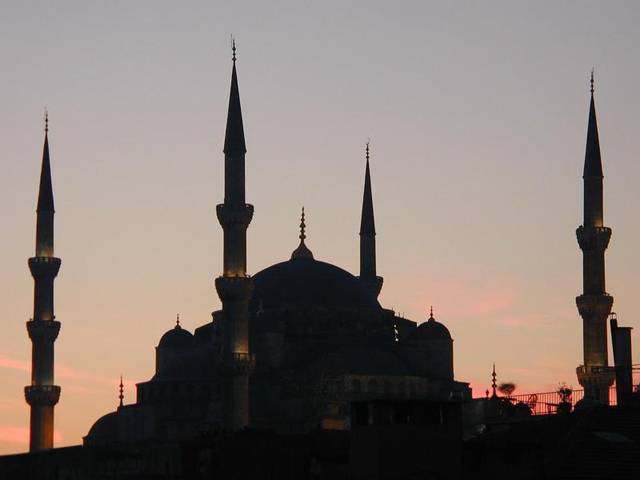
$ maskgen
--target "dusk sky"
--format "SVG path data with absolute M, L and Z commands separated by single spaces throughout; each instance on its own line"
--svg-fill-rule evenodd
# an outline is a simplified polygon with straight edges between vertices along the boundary
M 125 402 L 135 402 L 135 384 L 153 376 L 157 341 L 175 322 L 176 312 L 189 330 L 210 321 L 210 312 L 221 307 L 212 282 L 222 271 L 222 231 L 214 207 L 223 200 L 223 142 L 231 69 L 230 35 L 237 37 L 239 82 L 247 146 L 247 200 L 256 207 L 248 233 L 248 269 L 252 274 L 289 257 L 297 242 L 300 206 L 307 212 L 307 244 L 317 258 L 357 273 L 365 142 L 371 138 L 371 167 L 377 231 L 378 273 L 385 278 L 380 303 L 417 322 L 425 321 L 430 304 L 454 337 L 455 379 L 470 382 L 476 397 L 485 393 L 494 361 L 500 380 L 517 383 L 516 393 L 554 391 L 561 381 L 580 389 L 574 371 L 582 361 L 582 323 L 574 303 L 581 290 L 582 262 L 574 231 L 582 220 L 582 176 L 589 99 L 588 76 L 595 66 L 596 103 L 605 176 L 605 224 L 614 230 L 607 254 L 607 283 L 621 325 L 634 327 L 634 363 L 639 363 L 640 188 L 640 86 L 640 2 L 425 2 L 242 2 L 80 1 L 0 1 L 0 136 L 1 300 L 3 332 L 0 338 L 0 454 L 28 450 L 29 411 L 22 388 L 29 383 L 31 346 L 25 326 L 33 307 L 33 283 L 26 262 L 34 253 L 37 190 L 43 140 L 43 110 L 47 107 L 56 210 L 56 254 L 63 262 L 56 284 L 56 318 L 63 324 L 56 346 L 56 382 L 63 390 L 56 410 L 56 446 L 79 444 L 96 418 L 116 408 L 120 373 L 125 377 Z

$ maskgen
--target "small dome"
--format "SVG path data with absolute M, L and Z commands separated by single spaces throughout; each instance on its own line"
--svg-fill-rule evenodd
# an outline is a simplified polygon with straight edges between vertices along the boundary
M 191 346 L 193 342 L 193 335 L 187 330 L 181 327 L 178 321 L 173 329 L 169 330 L 162 336 L 158 345 L 158 348 L 174 348 L 178 349 L 183 348 L 187 348 Z
M 84 440 L 86 441 L 93 442 L 108 441 L 112 441 L 116 440 L 118 429 L 118 425 L 117 412 L 111 412 L 101 417 L 93 424 Z
M 415 340 L 451 340 L 451 336 L 449 330 L 441 323 L 435 320 L 431 311 L 429 319 L 418 326 L 412 338 Z

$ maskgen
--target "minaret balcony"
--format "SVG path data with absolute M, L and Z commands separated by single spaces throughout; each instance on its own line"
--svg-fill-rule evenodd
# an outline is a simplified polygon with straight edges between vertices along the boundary
M 582 251 L 604 251 L 608 246 L 612 232 L 611 228 L 607 227 L 583 226 L 577 228 L 576 232 L 577 240 Z
M 61 259 L 56 257 L 33 257 L 28 260 L 29 268 L 34 279 L 50 277 L 48 278 L 56 277 L 59 271 L 61 264 Z
M 228 204 L 220 204 L 216 206 L 216 211 L 219 222 L 223 228 L 230 226 L 239 225 L 247 228 L 253 218 L 254 208 L 252 204 L 242 204 L 238 205 Z
M 581 365 L 576 368 L 576 372 L 579 382 L 583 387 L 594 386 L 599 387 L 602 389 L 610 387 L 614 383 L 615 377 L 615 367 L 601 366 L 591 366 Z
M 33 385 L 25 387 L 25 398 L 27 403 L 31 406 L 54 406 L 58 403 L 61 391 L 60 386 L 50 385 Z
M 252 278 L 248 276 L 222 276 L 215 279 L 215 285 L 218 294 L 223 303 L 230 302 L 249 301 L 254 287 Z
M 593 295 L 589 294 L 584 294 L 576 297 L 576 305 L 582 318 L 586 319 L 593 318 L 597 318 L 606 319 L 610 313 L 614 300 L 614 298 L 607 293 Z
M 225 373 L 232 376 L 239 375 L 248 375 L 255 367 L 255 355 L 250 353 L 240 353 L 234 352 L 230 354 L 230 356 L 224 363 Z
M 47 341 L 54 342 L 59 333 L 61 325 L 60 322 L 53 320 L 29 320 L 26 324 L 30 340 L 37 342 L 40 341 Z

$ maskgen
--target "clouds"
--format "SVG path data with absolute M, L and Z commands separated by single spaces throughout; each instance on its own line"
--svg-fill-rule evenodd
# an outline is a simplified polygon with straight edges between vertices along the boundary
M 25 446 L 29 444 L 29 428 L 25 427 L 7 426 L 0 426 L 0 443 L 6 443 L 16 445 Z M 60 444 L 63 440 L 62 434 L 58 431 L 54 429 L 54 444 Z
M 119 377 L 109 377 L 78 369 L 64 365 L 56 364 L 55 369 L 55 374 L 58 379 L 70 381 L 65 387 L 65 389 L 72 389 L 75 391 L 86 391 L 87 383 L 113 387 L 118 386 L 119 382 Z M 8 369 L 18 371 L 31 372 L 31 364 L 25 360 L 12 358 L 0 355 L 0 368 Z M 133 384 L 135 382 L 127 380 L 125 384 L 129 383 Z M 78 384 L 73 383 L 78 382 Z

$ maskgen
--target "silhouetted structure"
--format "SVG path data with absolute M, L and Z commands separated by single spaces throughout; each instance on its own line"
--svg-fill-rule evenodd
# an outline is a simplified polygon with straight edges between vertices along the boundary
M 25 398 L 31 408 L 30 419 L 30 452 L 53 448 L 54 414 L 54 406 L 58 403 L 61 387 L 54 385 L 54 344 L 60 329 L 60 322 L 55 320 L 54 309 L 54 282 L 62 261 L 54 256 L 54 206 L 48 138 L 48 117 L 45 113 L 45 134 L 37 209 L 36 243 L 35 256 L 29 259 L 29 268 L 34 279 L 34 305 L 33 318 L 26 323 L 29 336 L 32 342 L 32 364 L 31 385 L 25 387 Z
M 225 427 L 235 430 L 248 426 L 250 421 L 249 377 L 254 364 L 254 357 L 250 350 L 249 327 L 249 304 L 253 287 L 253 280 L 247 275 L 246 260 L 246 231 L 253 215 L 253 206 L 245 202 L 245 159 L 246 149 L 236 69 L 236 49 L 234 40 L 232 76 L 224 147 L 225 161 L 225 192 L 224 203 L 217 206 L 217 216 L 224 232 L 223 263 L 223 275 L 215 280 L 215 285 L 223 306 L 222 315 L 224 319 L 222 351 L 223 355 L 222 373 L 224 378 L 223 418 Z
M 604 226 L 603 213 L 603 173 L 594 98 L 594 80 L 592 71 L 591 80 L 591 96 L 583 177 L 584 181 L 584 222 L 576 231 L 578 242 L 583 254 L 583 294 L 575 298 L 578 310 L 583 320 L 583 338 L 584 364 L 577 368 L 578 381 L 585 388 L 585 397 L 607 404 L 609 389 L 613 382 L 615 376 L 608 368 L 607 329 L 607 319 L 613 304 L 613 297 L 606 292 L 605 283 L 605 254 L 612 232 L 610 228 Z
M 367 150 L 361 225 L 361 274 L 359 278 L 336 266 L 317 260 L 305 242 L 305 213 L 303 207 L 298 245 L 288 260 L 269 267 L 251 277 L 246 274 L 246 230 L 252 217 L 253 207 L 245 203 L 245 144 L 234 49 L 234 57 L 225 142 L 225 202 L 216 208 L 224 233 L 224 274 L 216 279 L 216 288 L 222 301 L 223 309 L 213 313 L 213 321 L 198 327 L 192 335 L 178 323 L 160 338 L 156 351 L 156 373 L 150 381 L 138 384 L 136 404 L 122 406 L 97 421 L 85 438 L 85 444 L 106 446 L 123 445 L 131 446 L 155 442 L 173 443 L 219 427 L 232 432 L 247 427 L 266 428 L 283 433 L 303 433 L 318 429 L 349 429 L 350 402 L 378 398 L 425 399 L 441 401 L 470 399 L 469 384 L 454 381 L 452 340 L 448 329 L 431 315 L 421 326 L 381 307 L 377 299 L 383 280 L 375 274 L 375 234 L 368 145 Z
M 117 409 L 95 421 L 81 446 L 42 451 L 52 447 L 53 411 L 61 389 L 53 384 L 53 343 L 60 327 L 53 313 L 53 282 L 61 262 L 53 256 L 53 198 L 46 127 L 38 209 L 36 256 L 28 261 L 35 281 L 34 317 L 27 325 L 33 344 L 33 379 L 25 391 L 31 410 L 31 453 L 1 457 L 0 478 L 38 479 L 153 478 L 330 479 L 507 478 L 636 478 L 640 472 L 640 411 L 637 397 L 630 392 L 631 351 L 629 330 L 612 323 L 620 385 L 626 381 L 623 410 L 597 405 L 573 413 L 566 397 L 555 405 L 556 416 L 533 415 L 540 398 L 499 397 L 494 363 L 492 374 L 492 395 L 471 402 L 469 384 L 454 380 L 453 341 L 447 327 L 435 319 L 432 307 L 427 320 L 419 325 L 380 305 L 378 298 L 383 282 L 376 269 L 375 225 L 370 166 L 370 150 L 367 144 L 360 236 L 360 276 L 316 259 L 307 243 L 304 206 L 301 214 L 299 243 L 288 259 L 248 276 L 246 232 L 254 210 L 245 200 L 245 140 L 237 77 L 235 42 L 225 140 L 225 196 L 216 213 L 223 230 L 223 272 L 214 282 L 223 307 L 192 333 L 180 325 L 180 318 L 157 342 L 155 376 L 137 385 L 136 403 L 124 405 L 124 386 L 121 376 Z M 584 292 L 576 301 L 584 322 L 585 365 L 578 368 L 578 377 L 591 398 L 606 403 L 613 372 L 607 367 L 606 318 L 613 302 L 604 287 L 604 254 L 611 232 L 602 221 L 602 172 L 592 87 L 592 94 L 584 172 L 585 190 L 585 220 L 576 233 L 584 256 Z
M 359 278 L 369 291 L 377 297 L 381 290 L 383 282 L 383 278 L 376 275 L 376 260 L 375 225 L 370 173 L 369 158 L 370 153 L 369 148 L 369 142 L 366 143 L 366 159 L 365 178 L 362 209 L 360 233 L 360 274 Z

